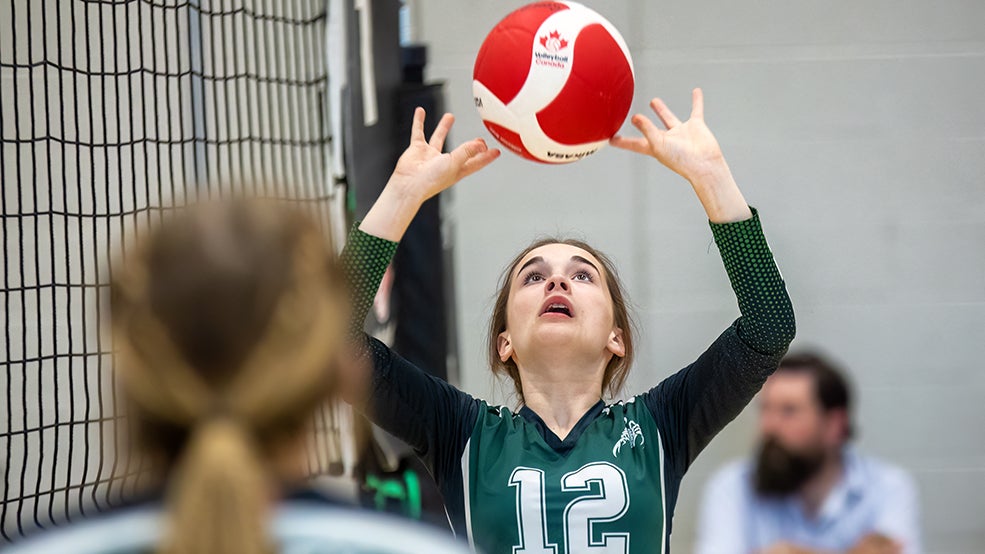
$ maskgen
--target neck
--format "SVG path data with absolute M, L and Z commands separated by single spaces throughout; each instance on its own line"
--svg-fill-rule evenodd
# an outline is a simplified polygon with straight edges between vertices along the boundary
M 843 477 L 843 463 L 842 454 L 840 450 L 829 454 L 822 468 L 800 489 L 800 497 L 806 508 L 806 512 L 812 516 L 817 516 L 827 496 Z
M 602 380 L 608 359 L 600 359 L 587 363 L 583 360 L 580 362 L 560 355 L 530 361 L 531 363 L 518 363 L 525 405 L 539 415 L 552 432 L 563 440 L 586 412 L 601 399 Z

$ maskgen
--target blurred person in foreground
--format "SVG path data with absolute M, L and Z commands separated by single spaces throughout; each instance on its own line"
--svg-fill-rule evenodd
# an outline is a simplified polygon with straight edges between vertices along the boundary
M 112 325 L 117 371 L 135 431 L 135 447 L 156 468 L 146 497 L 97 516 L 16 544 L 9 552 L 129 553 L 134 552 L 241 554 L 280 552 L 329 553 L 464 552 L 465 548 L 444 535 L 392 517 L 366 512 L 326 497 L 311 487 L 305 467 L 305 445 L 316 408 L 335 394 L 346 376 L 325 369 L 345 366 L 341 357 L 350 309 L 348 295 L 335 257 L 317 227 L 299 212 L 272 203 L 240 202 L 193 207 L 156 227 L 117 271 L 111 286 Z
M 756 459 L 728 464 L 708 482 L 702 503 L 698 533 L 697 554 L 757 553 L 776 554 L 850 553 L 855 554 L 911 554 L 921 552 L 917 491 L 912 478 L 901 469 L 861 454 L 852 445 L 851 394 L 843 373 L 818 354 L 804 352 L 785 356 L 776 372 L 768 378 L 760 394 L 759 441 Z

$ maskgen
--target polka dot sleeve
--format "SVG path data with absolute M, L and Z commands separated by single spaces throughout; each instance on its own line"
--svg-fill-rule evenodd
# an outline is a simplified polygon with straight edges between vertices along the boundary
M 793 339 L 795 332 L 794 312 L 782 278 L 762 230 L 757 210 L 751 208 L 753 215 L 750 219 L 737 222 L 721 224 L 711 223 L 712 232 L 721 254 L 730 281 L 737 298 L 741 316 L 737 324 L 737 333 L 746 344 L 759 352 L 770 354 L 784 351 Z
M 398 243 L 376 237 L 358 230 L 359 220 L 352 227 L 348 236 L 346 245 L 341 255 L 342 267 L 351 288 L 352 307 L 351 332 L 360 333 L 386 269 L 390 263 L 397 248 Z

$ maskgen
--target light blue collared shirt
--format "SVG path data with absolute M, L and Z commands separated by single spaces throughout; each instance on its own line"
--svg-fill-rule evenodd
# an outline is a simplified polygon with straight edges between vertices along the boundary
M 816 517 L 809 516 L 796 496 L 780 499 L 763 499 L 756 494 L 752 487 L 753 467 L 749 461 L 735 462 L 721 469 L 707 484 L 701 507 L 696 554 L 744 554 L 758 551 L 781 541 L 789 542 L 806 548 L 844 552 L 869 533 L 881 533 L 903 544 L 903 554 L 917 554 L 921 552 L 917 490 L 912 478 L 902 469 L 859 454 L 849 447 L 844 450 L 845 475 L 828 495 Z

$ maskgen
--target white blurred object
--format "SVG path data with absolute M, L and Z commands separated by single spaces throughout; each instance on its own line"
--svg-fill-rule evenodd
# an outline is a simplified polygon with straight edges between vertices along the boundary
M 326 554 L 335 553 L 358 554 L 418 554 L 425 552 L 436 554 L 463 554 L 469 552 L 467 545 L 432 527 L 396 516 L 313 501 L 288 501 L 275 511 L 271 525 L 271 532 L 280 552 L 287 554 Z M 144 507 L 110 513 L 91 520 L 83 520 L 75 524 L 45 532 L 8 547 L 4 551 L 10 554 L 47 554 L 51 553 L 82 554 L 116 554 L 145 552 L 160 544 L 164 536 L 164 514 L 159 507 Z

